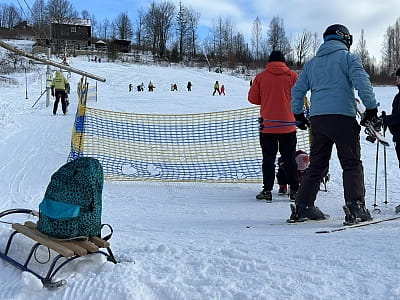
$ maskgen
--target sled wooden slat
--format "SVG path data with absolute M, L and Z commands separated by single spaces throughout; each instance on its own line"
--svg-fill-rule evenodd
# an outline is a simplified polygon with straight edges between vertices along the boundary
M 101 248 L 105 248 L 110 247 L 110 243 L 109 242 L 102 239 L 98 237 L 90 237 L 89 240 L 90 241 L 96 244 L 97 246 Z
M 30 228 L 33 231 L 39 236 L 44 238 L 48 238 L 48 239 L 61 245 L 73 251 L 76 255 L 81 256 L 87 255 L 87 250 L 84 248 L 78 245 L 72 241 L 61 241 L 55 240 L 52 238 L 44 234 L 37 230 L 37 226 L 36 223 L 30 221 L 26 221 L 24 224 L 25 226 Z
M 40 236 L 37 235 L 33 230 L 28 227 L 18 223 L 14 223 L 13 225 L 12 223 L 12 228 L 18 232 L 51 249 L 55 251 L 65 257 L 70 257 L 74 256 L 74 251 L 73 251 L 58 243 L 50 240 L 49 238 L 44 238 Z
M 84 248 L 89 252 L 93 253 L 99 251 L 99 247 L 93 243 L 89 241 L 74 241 L 75 244 L 79 245 L 79 246 Z
M 71 240 L 65 241 L 53 238 L 37 230 L 37 224 L 30 221 L 25 221 L 24 225 L 17 223 L 12 225 L 13 229 L 23 234 L 41 244 L 51 249 L 65 257 L 71 257 L 75 255 L 82 256 L 99 251 L 100 248 L 106 248 L 110 247 L 110 243 L 98 237 L 90 237 L 89 240 Z

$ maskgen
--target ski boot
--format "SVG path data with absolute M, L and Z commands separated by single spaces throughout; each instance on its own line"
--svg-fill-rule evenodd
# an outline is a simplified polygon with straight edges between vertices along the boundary
M 343 207 L 343 208 L 345 215 L 345 220 L 343 224 L 346 225 L 352 225 L 356 224 L 360 222 L 370 221 L 373 219 L 369 212 L 365 207 L 364 202 L 358 200 L 354 202 L 347 202 Z
M 313 205 L 311 206 L 307 206 L 296 204 L 290 204 L 291 211 L 291 215 L 287 222 L 290 223 L 303 222 L 309 220 L 323 220 L 329 218 L 329 215 L 324 214 L 319 208 Z
M 280 184 L 279 187 L 278 195 L 286 195 L 288 191 L 287 186 L 286 184 Z
M 298 191 L 290 189 L 289 196 L 290 201 L 294 202 L 296 198 L 297 192 Z
M 262 191 L 257 195 L 256 194 L 256 199 L 259 200 L 263 200 L 268 202 L 272 202 L 272 195 L 271 191 L 264 190 Z

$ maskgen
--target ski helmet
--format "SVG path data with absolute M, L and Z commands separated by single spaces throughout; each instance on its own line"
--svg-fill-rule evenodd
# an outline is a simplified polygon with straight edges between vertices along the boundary
M 338 40 L 343 42 L 347 47 L 349 49 L 352 44 L 353 40 L 353 38 L 348 29 L 344 25 L 338 24 L 333 24 L 335 25 L 330 25 L 325 31 L 323 35 L 324 41 L 333 40 Z

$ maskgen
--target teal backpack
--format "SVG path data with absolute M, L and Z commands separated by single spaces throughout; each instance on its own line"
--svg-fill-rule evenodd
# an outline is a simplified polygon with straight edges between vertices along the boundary
M 39 220 L 36 226 L 40 232 L 53 237 L 63 239 L 68 239 L 82 237 L 99 236 L 101 229 L 102 196 L 103 182 L 103 170 L 101 165 L 98 160 L 88 157 L 81 157 L 67 163 L 58 169 L 52 176 L 44 197 L 39 206 Z

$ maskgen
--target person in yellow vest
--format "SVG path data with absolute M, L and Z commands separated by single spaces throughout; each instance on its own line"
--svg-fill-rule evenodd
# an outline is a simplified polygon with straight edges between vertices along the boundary
M 66 98 L 68 97 L 67 95 L 70 91 L 70 86 L 68 80 L 63 76 L 61 71 L 57 70 L 54 78 L 53 79 L 51 86 L 51 95 L 56 98 L 54 103 L 53 110 L 53 115 L 56 115 L 58 107 L 59 101 L 61 100 L 62 109 L 64 116 L 67 112 L 67 103 Z
M 221 94 L 219 83 L 217 80 L 214 85 L 214 90 L 212 94 L 214 96 L 217 91 L 220 96 Z

